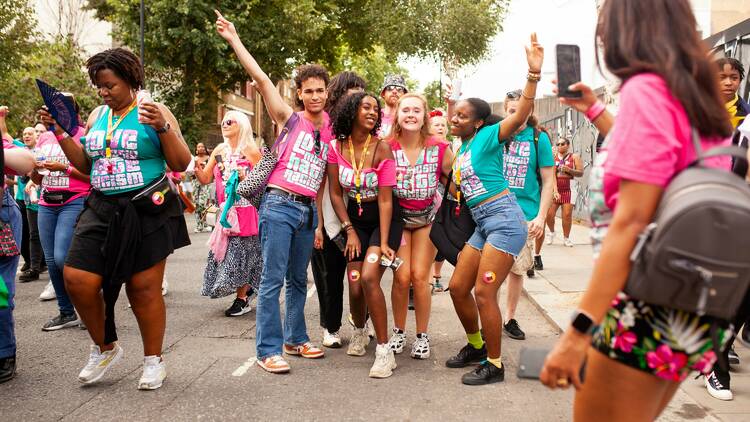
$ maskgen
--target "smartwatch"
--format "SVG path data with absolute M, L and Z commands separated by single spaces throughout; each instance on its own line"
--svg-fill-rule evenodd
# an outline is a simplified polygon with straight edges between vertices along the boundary
M 597 327 L 592 319 L 589 315 L 582 311 L 576 310 L 573 314 L 571 318 L 571 327 L 581 334 L 588 336 L 593 335 Z

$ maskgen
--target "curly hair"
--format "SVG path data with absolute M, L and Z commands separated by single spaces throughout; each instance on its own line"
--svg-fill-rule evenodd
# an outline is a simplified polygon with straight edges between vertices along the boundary
M 355 92 L 345 97 L 341 100 L 333 111 L 331 116 L 332 128 L 334 133 L 339 140 L 347 139 L 351 135 L 359 110 L 359 108 L 364 98 L 369 97 L 373 98 L 376 102 L 380 111 L 381 104 L 379 99 L 372 93 L 360 92 Z M 381 114 L 379 111 L 377 120 L 374 127 L 370 132 L 371 135 L 376 136 L 381 125 Z
M 302 83 L 311 78 L 316 78 L 322 80 L 327 88 L 329 84 L 330 78 L 327 70 L 324 66 L 317 64 L 307 64 L 298 67 L 295 71 L 294 84 L 297 89 L 302 89 Z M 303 108 L 303 103 L 298 95 L 295 99 L 295 102 L 298 107 Z
M 356 88 L 361 88 L 363 91 L 366 90 L 366 83 L 364 79 L 354 72 L 348 71 L 343 71 L 334 76 L 328 85 L 328 97 L 324 109 L 330 113 L 336 106 L 338 102 L 346 96 L 348 90 Z
M 96 85 L 96 76 L 99 71 L 107 69 L 115 73 L 115 75 L 126 82 L 131 88 L 140 89 L 144 87 L 144 78 L 140 60 L 135 54 L 128 50 L 123 48 L 112 48 L 94 55 L 87 60 L 86 65 L 91 82 Z

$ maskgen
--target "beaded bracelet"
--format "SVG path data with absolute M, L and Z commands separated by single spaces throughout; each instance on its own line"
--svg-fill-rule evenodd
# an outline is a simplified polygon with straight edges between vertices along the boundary
M 586 118 L 591 122 L 595 121 L 606 109 L 606 106 L 602 102 L 597 100 L 585 113 Z

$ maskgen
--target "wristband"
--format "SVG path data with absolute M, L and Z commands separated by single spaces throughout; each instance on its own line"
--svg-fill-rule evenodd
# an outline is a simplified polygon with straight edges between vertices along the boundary
M 72 174 L 73 168 L 69 163 L 65 170 L 66 175 L 70 176 Z
M 606 109 L 606 107 L 603 102 L 597 100 L 585 113 L 585 117 L 591 122 L 597 119 Z
M 58 142 L 66 138 L 66 134 L 64 131 L 63 134 L 56 134 L 56 139 Z

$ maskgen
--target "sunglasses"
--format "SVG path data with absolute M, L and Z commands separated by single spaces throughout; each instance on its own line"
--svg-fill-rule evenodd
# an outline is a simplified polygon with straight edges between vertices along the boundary
M 556 146 L 565 146 L 569 144 L 565 142 L 564 142 L 560 143 L 557 143 Z
M 404 88 L 399 86 L 392 85 L 385 87 L 385 91 L 397 91 L 397 92 L 402 94 L 406 92 Z
M 515 100 L 520 98 L 522 93 L 521 90 L 516 90 L 506 93 L 506 98 L 510 99 Z
M 222 122 L 222 127 L 228 127 L 233 125 L 237 123 L 236 121 L 231 119 L 227 119 Z
M 319 155 L 321 151 L 321 134 L 319 130 L 315 130 L 314 133 L 314 139 L 315 143 L 314 145 L 315 155 Z

